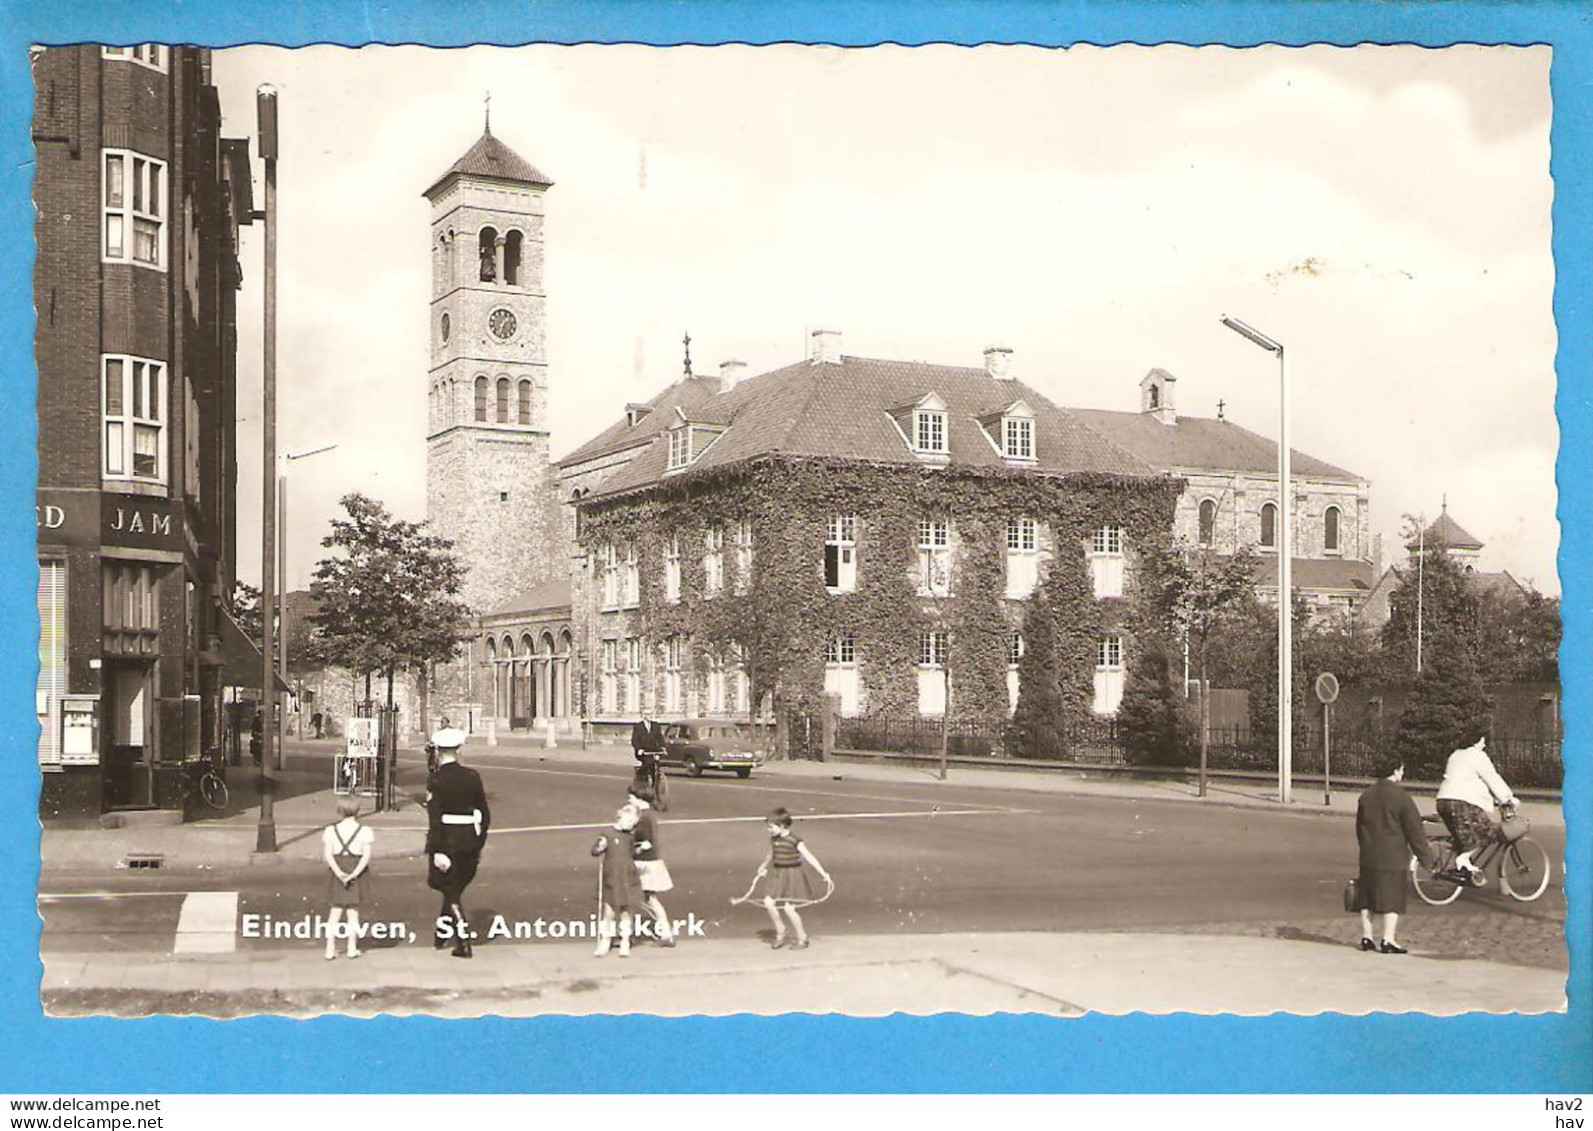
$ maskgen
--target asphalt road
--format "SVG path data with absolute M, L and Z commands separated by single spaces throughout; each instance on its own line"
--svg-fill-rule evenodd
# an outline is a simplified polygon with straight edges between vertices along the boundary
M 1342 817 L 936 785 L 923 786 L 756 776 L 752 779 L 671 775 L 671 808 L 662 818 L 660 841 L 677 886 L 665 902 L 675 918 L 695 914 L 711 936 L 747 936 L 768 927 L 761 908 L 729 906 L 748 886 L 768 844 L 762 816 L 781 805 L 798 817 L 798 831 L 837 881 L 834 897 L 804 914 L 815 934 L 980 931 L 1076 931 L 1267 932 L 1339 940 L 1359 934 L 1357 920 L 1339 907 L 1343 882 L 1356 870 L 1353 825 Z M 467 902 L 474 928 L 483 935 L 497 914 L 509 922 L 587 918 L 594 907 L 596 870 L 587 848 L 623 798 L 629 774 L 613 765 L 562 762 L 552 768 L 532 756 L 499 755 L 480 763 L 493 809 L 493 833 Z M 186 891 L 237 890 L 240 912 L 288 921 L 325 909 L 326 873 L 307 862 L 201 871 L 48 876 L 41 898 L 45 951 L 169 950 Z M 1447 939 L 1469 956 L 1564 967 L 1564 898 L 1557 881 L 1538 903 L 1518 905 L 1491 889 L 1467 893 L 1449 908 L 1430 908 L 1413 897 L 1403 934 Z M 416 857 L 375 861 L 365 918 L 403 922 L 424 940 L 438 901 L 425 885 L 423 861 Z M 1557 862 L 1564 853 L 1561 829 L 1534 832 Z M 303 947 L 304 941 L 259 939 L 239 945 Z M 423 824 L 423 814 L 411 807 L 409 825 Z

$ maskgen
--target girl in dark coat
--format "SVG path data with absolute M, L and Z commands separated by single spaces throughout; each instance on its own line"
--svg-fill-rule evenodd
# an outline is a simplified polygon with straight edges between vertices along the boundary
M 1392 756 L 1381 768 L 1379 780 L 1361 794 L 1357 806 L 1356 829 L 1359 851 L 1358 907 L 1362 923 L 1361 951 L 1374 951 L 1372 914 L 1383 915 L 1383 933 L 1380 951 L 1385 954 L 1404 954 L 1408 951 L 1396 943 L 1397 918 L 1406 910 L 1408 864 L 1413 853 L 1429 872 L 1436 862 L 1415 803 L 1400 785 L 1404 771 L 1403 760 Z

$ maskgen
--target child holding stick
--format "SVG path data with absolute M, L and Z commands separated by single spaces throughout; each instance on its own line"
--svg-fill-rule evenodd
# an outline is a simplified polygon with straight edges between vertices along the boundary
M 633 834 L 639 815 L 634 806 L 624 805 L 617 812 L 613 828 L 601 835 L 591 849 L 591 855 L 601 857 L 599 876 L 599 941 L 593 954 L 598 957 L 606 956 L 610 951 L 617 928 L 620 957 L 629 957 L 632 932 L 632 916 L 643 912 L 645 903 L 635 862 L 635 840 Z

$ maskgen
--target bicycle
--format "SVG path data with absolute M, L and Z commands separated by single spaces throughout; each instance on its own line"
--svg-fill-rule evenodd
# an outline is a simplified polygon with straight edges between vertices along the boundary
M 668 780 L 662 769 L 661 760 L 662 752 L 644 750 L 635 752 L 640 763 L 639 771 L 640 779 L 650 785 L 654 795 L 653 807 L 661 811 L 668 811 Z
M 220 811 L 227 809 L 230 797 L 229 791 L 221 772 L 217 768 L 218 759 L 212 756 L 190 763 L 187 768 L 186 785 L 187 792 L 191 793 L 196 791 L 205 804 L 213 810 Z
M 1497 861 L 1500 886 L 1506 894 L 1517 901 L 1530 902 L 1539 898 L 1548 887 L 1552 870 L 1547 852 L 1526 833 L 1527 825 L 1523 817 L 1521 831 L 1508 833 L 1497 824 L 1487 843 L 1473 854 L 1473 865 L 1482 872 Z M 1414 854 L 1410 863 L 1411 878 L 1419 898 L 1432 906 L 1444 906 L 1453 902 L 1464 888 L 1473 885 L 1460 879 L 1454 864 L 1456 854 L 1453 836 L 1445 830 L 1429 834 L 1429 843 L 1435 855 L 1437 866 L 1432 874 L 1425 874 Z M 1443 824 L 1438 816 L 1426 816 L 1423 822 Z M 1507 819 L 1514 810 L 1505 810 Z

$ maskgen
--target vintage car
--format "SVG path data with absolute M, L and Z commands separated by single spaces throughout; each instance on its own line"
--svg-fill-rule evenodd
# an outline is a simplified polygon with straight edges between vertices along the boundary
M 749 778 L 754 768 L 764 760 L 749 726 L 729 720 L 696 719 L 664 723 L 665 755 L 660 760 L 662 765 L 683 767 L 693 776 L 700 776 L 707 770 L 732 772 L 743 778 Z

